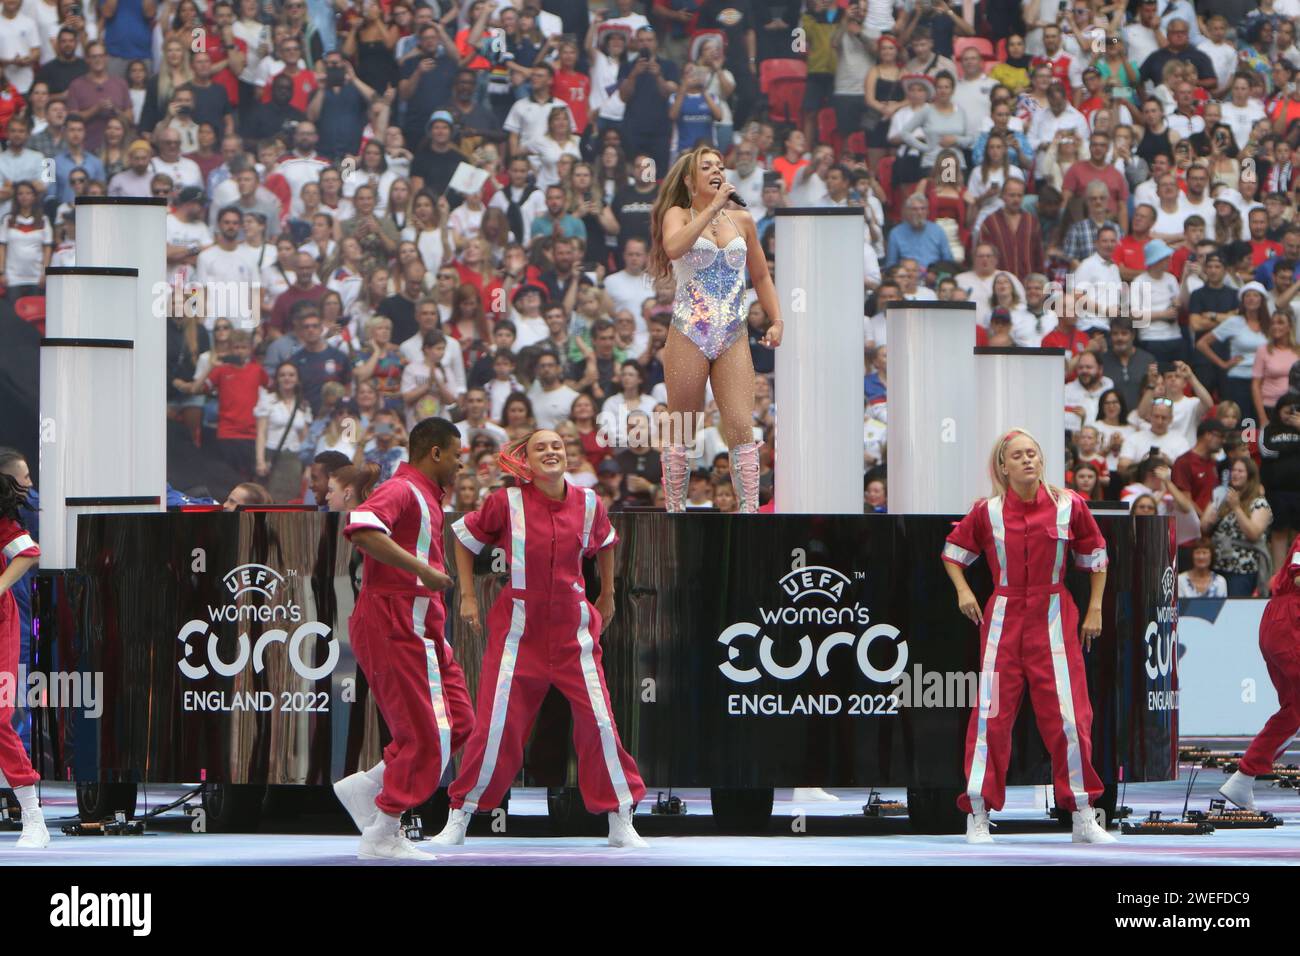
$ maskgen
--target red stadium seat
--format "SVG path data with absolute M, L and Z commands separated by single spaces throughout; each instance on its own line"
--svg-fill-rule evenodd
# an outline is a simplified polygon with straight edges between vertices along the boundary
M 1007 42 L 1006 38 L 1001 38 L 997 41 L 994 60 L 995 59 L 1002 62 L 1005 62 L 1007 55 Z
M 802 60 L 794 59 L 766 59 L 761 62 L 759 71 L 760 91 L 765 94 L 769 94 L 771 86 L 774 82 L 782 80 L 797 79 L 806 83 L 807 69 L 806 63 Z
M 954 51 L 954 60 L 959 58 L 966 48 L 975 48 L 986 61 L 994 58 L 994 48 L 992 43 L 987 39 L 980 37 L 959 37 L 954 39 L 953 45 Z M 1005 40 L 1001 41 L 1005 45 Z
M 820 109 L 817 115 L 818 141 L 831 146 L 838 160 L 841 151 L 842 139 L 838 130 L 836 114 L 834 108 L 827 107 Z
M 796 126 L 802 125 L 802 107 L 806 86 L 806 79 L 781 79 L 773 82 L 768 94 L 769 110 L 769 121 L 781 123 L 787 123 Z
M 856 156 L 865 156 L 867 152 L 867 148 L 866 134 L 862 130 L 851 134 L 846 138 L 844 148 L 845 151 Z
M 46 305 L 46 300 L 44 296 L 33 295 L 20 298 L 15 304 L 15 311 L 19 318 L 31 325 L 43 336 L 45 335 Z

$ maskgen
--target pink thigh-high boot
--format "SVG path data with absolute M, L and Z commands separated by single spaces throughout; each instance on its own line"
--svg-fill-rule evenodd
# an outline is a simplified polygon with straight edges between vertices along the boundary
M 764 442 L 758 441 L 740 445 L 732 448 L 729 453 L 731 478 L 738 500 L 740 513 L 757 513 L 759 506 L 759 481 L 760 475 L 759 450 Z
M 662 449 L 661 459 L 666 510 L 670 513 L 684 512 L 688 493 L 690 473 L 686 445 L 669 445 Z

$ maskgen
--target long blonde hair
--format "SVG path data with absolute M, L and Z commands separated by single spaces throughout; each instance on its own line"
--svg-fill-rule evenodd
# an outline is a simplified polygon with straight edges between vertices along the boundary
M 991 498 L 1005 497 L 1008 491 L 1009 485 L 1001 470 L 1004 463 L 1005 450 L 1010 441 L 1018 437 L 1024 437 L 1031 441 L 1037 452 L 1042 468 L 1046 469 L 1046 463 L 1041 444 L 1032 434 L 1022 428 L 1017 427 L 1011 429 L 994 444 L 989 459 L 989 472 L 992 488 Z M 1053 503 L 1058 505 L 1067 491 L 1048 482 L 1040 476 L 1039 483 L 1047 492 Z
M 654 204 L 651 215 L 651 244 L 650 271 L 653 276 L 659 278 L 669 276 L 671 264 L 663 245 L 663 224 L 667 211 L 674 206 L 690 209 L 692 200 L 688 185 L 694 179 L 700 155 L 712 154 L 724 161 L 723 154 L 714 146 L 702 145 L 680 156 L 672 166 L 661 184 L 659 195 Z

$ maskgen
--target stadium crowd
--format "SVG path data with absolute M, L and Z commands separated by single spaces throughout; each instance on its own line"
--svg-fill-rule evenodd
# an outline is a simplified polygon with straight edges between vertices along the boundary
M 1294 151 L 1300 143 L 1300 0 L 1024 0 L 653 0 L 204 0 L 0 0 L 0 270 L 18 314 L 38 318 L 45 267 L 74 264 L 72 202 L 83 194 L 168 200 L 170 448 L 187 462 L 184 483 L 239 502 L 357 500 L 403 460 L 405 430 L 431 414 L 459 423 L 467 462 L 448 507 L 468 510 L 503 479 L 495 457 L 505 442 L 540 426 L 561 430 L 574 483 L 595 487 L 613 510 L 661 504 L 655 417 L 665 406 L 661 352 L 671 323 L 673 284 L 647 272 L 650 213 L 659 180 L 679 151 L 713 142 L 756 219 L 770 264 L 776 260 L 772 214 L 780 206 L 859 205 L 865 218 L 864 508 L 886 511 L 887 304 L 905 299 L 974 301 L 979 345 L 1065 349 L 1068 482 L 1087 497 L 1128 501 L 1135 513 L 1173 513 L 1185 554 L 1183 594 L 1254 593 L 1300 527 L 1300 371 L 1296 375 L 1300 232 Z M 771 499 L 775 383 L 761 306 L 748 310 L 765 502 Z M 737 509 L 712 405 L 697 440 L 690 507 Z

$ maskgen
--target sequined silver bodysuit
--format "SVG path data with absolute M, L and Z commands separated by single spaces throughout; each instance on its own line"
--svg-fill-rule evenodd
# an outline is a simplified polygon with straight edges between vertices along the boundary
M 702 235 L 690 250 L 673 262 L 676 288 L 673 310 L 673 326 L 695 344 L 711 362 L 716 360 L 745 333 L 746 321 L 744 302 L 747 246 L 743 236 L 738 235 L 722 248 Z

